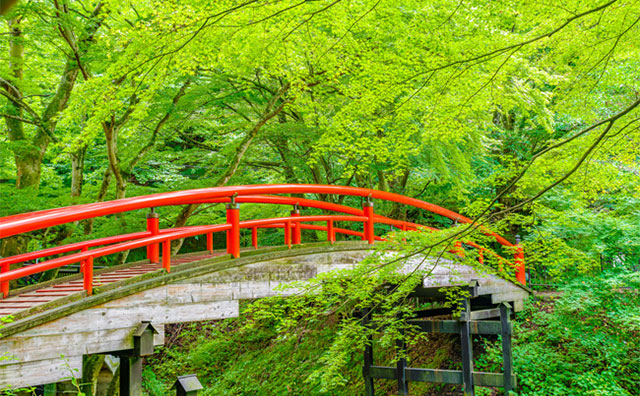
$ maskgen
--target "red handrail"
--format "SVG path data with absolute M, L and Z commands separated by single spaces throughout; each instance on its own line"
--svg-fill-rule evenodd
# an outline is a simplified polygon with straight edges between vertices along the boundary
M 334 232 L 353 236 L 363 237 L 365 233 L 357 231 L 348 229 L 334 227 L 333 230 Z M 304 229 L 319 231 L 328 231 L 328 227 L 324 226 L 308 224 L 301 224 L 301 228 Z M 284 228 L 284 224 L 275 224 L 271 225 L 263 225 L 254 228 Z M 376 241 L 384 241 L 387 239 L 380 237 L 376 236 Z
M 460 222 L 471 223 L 470 219 L 430 203 L 388 192 L 352 187 L 317 185 L 253 185 L 210 188 L 152 195 L 41 211 L 0 218 L 0 238 L 79 220 L 157 206 L 202 203 L 231 202 L 227 206 L 227 224 L 160 230 L 152 226 L 148 231 L 115 236 L 70 244 L 0 259 L 0 291 L 5 297 L 8 293 L 8 281 L 80 261 L 85 275 L 85 286 L 90 294 L 92 271 L 92 263 L 94 258 L 147 245 L 148 256 L 154 263 L 159 260 L 157 245 L 163 243 L 163 266 L 170 271 L 170 241 L 200 234 L 207 234 L 207 249 L 212 250 L 212 232 L 227 231 L 227 252 L 238 258 L 240 249 L 239 228 L 252 228 L 252 245 L 257 246 L 256 228 L 271 227 L 283 227 L 285 231 L 285 244 L 300 243 L 300 229 L 326 230 L 329 242 L 335 240 L 334 232 L 359 236 L 370 243 L 384 238 L 375 236 L 373 224 L 377 223 L 388 224 L 404 230 L 414 230 L 419 228 L 436 229 L 410 222 L 391 219 L 374 213 L 371 199 L 380 199 L 405 204 L 430 211 Z M 238 203 L 252 203 L 290 205 L 309 207 L 347 214 L 340 216 L 332 215 L 300 216 L 298 211 L 293 211 L 291 217 L 239 221 Z M 334 194 L 367 197 L 362 210 L 342 205 L 309 199 L 258 194 L 284 194 L 314 193 L 319 194 Z M 11 264 L 69 252 L 76 250 L 82 252 L 49 260 L 27 267 L 9 271 Z M 363 232 L 332 227 L 334 221 L 364 222 Z M 519 246 L 515 255 L 518 280 L 524 283 L 524 264 L 522 251 Z M 481 231 L 493 237 L 504 246 L 515 246 L 507 240 L 484 227 L 480 227 Z M 469 242 L 480 250 L 481 261 L 485 251 L 504 259 L 492 252 Z M 327 221 L 326 227 L 301 223 Z M 117 244 L 89 251 L 89 247 Z
M 217 225 L 184 227 L 179 229 L 162 230 L 161 234 L 140 238 L 136 240 L 125 242 L 88 251 L 88 250 L 58 258 L 49 260 L 36 264 L 0 273 L 0 284 L 5 284 L 10 281 L 78 262 L 83 262 L 104 256 L 124 251 L 179 239 L 215 232 L 225 231 L 231 229 L 231 224 L 221 224 Z M 240 222 L 240 228 L 250 228 L 290 222 L 317 221 L 352 221 L 361 222 L 368 219 L 361 216 L 299 216 L 297 217 L 289 217 L 252 220 Z M 84 283 L 90 295 L 91 284 Z M 165 253 L 162 261 L 167 260 L 169 256 Z M 85 275 L 92 272 L 86 271 Z M 165 267 L 168 271 L 171 269 Z
M 152 235 L 149 231 L 121 235 L 74 243 L 41 250 L 0 259 L 0 267 L 37 259 L 78 250 L 136 239 Z M 249 196 L 238 198 L 236 202 L 251 203 L 286 204 L 317 208 L 358 215 L 362 214 L 362 210 L 355 209 L 347 206 L 318 201 L 307 199 L 284 197 L 270 196 Z M 435 228 L 423 226 L 415 223 L 391 219 L 378 215 L 374 215 L 375 222 L 385 224 L 394 225 L 400 227 L 405 226 L 424 227 L 432 230 L 436 230 Z M 353 232 L 347 232 L 348 230 L 340 229 L 336 229 L 337 232 L 349 235 L 363 236 L 363 233 Z M 208 203 L 217 203 L 230 202 L 229 197 L 206 201 Z M 160 234 L 172 231 L 173 230 L 160 230 Z
M 156 194 L 145 196 L 128 198 L 112 201 L 80 205 L 21 214 L 7 217 L 0 219 L 0 238 L 48 227 L 86 219 L 134 210 L 154 207 L 187 204 L 225 197 L 264 194 L 324 194 L 345 195 L 365 197 L 400 203 L 429 211 L 462 223 L 472 223 L 471 219 L 449 210 L 427 202 L 393 193 L 356 187 L 324 185 L 290 184 L 281 185 L 253 185 L 217 187 Z M 482 231 L 496 238 L 499 243 L 506 246 L 514 246 L 511 242 L 482 226 Z
M 106 245 L 143 238 L 152 235 L 150 232 L 144 231 L 133 233 L 113 236 L 63 245 L 32 252 L 12 256 L 4 258 L 0 258 L 0 265 L 9 265 L 39 259 L 41 258 L 70 252 L 70 251 L 86 249 L 93 247 Z M 181 229 L 180 228 L 176 228 L 174 229 L 159 230 L 161 234 Z

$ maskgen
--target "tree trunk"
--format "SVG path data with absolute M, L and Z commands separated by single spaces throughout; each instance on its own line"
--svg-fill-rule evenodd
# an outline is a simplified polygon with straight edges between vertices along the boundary
M 104 200 L 107 194 L 110 183 L 111 177 L 111 173 L 110 168 L 107 168 L 104 175 L 98 195 L 96 201 L 100 202 Z M 91 234 L 93 230 L 94 219 L 91 218 L 86 220 L 84 224 L 84 234 L 87 235 Z
M 16 188 L 38 187 L 40 174 L 38 151 L 26 140 L 23 123 L 16 119 L 5 117 L 9 140 L 13 143 L 17 143 L 13 151 L 17 169 Z M 22 32 L 17 21 L 12 19 L 9 23 L 11 36 L 9 43 L 9 53 L 12 78 L 11 84 L 4 84 L 3 88 L 15 98 L 22 99 L 22 94 L 17 83 L 23 76 L 24 47 L 22 43 Z M 0 244 L 0 256 L 4 257 L 16 255 L 26 251 L 30 239 L 23 236 L 16 236 L 3 239 Z M 7 113 L 21 118 L 23 114 L 23 107 L 15 101 L 9 101 L 7 108 Z
M 103 129 L 105 133 L 109 166 L 116 182 L 116 199 L 121 199 L 126 197 L 127 179 L 122 171 L 121 164 L 118 154 L 117 139 L 119 128 L 122 124 L 121 122 L 116 123 L 113 116 L 111 122 L 103 122 Z M 129 253 L 129 251 L 124 251 L 116 255 L 116 265 L 125 263 Z M 121 213 L 117 215 L 120 221 L 123 232 L 126 229 L 126 219 L 125 214 Z
M 23 33 L 17 19 L 13 19 L 9 23 L 10 34 L 9 49 L 10 67 L 12 80 L 2 86 L 10 98 L 7 110 L 7 114 L 18 118 L 5 117 L 9 139 L 14 145 L 13 152 L 17 171 L 16 178 L 16 189 L 39 188 L 41 176 L 42 162 L 56 124 L 56 117 L 66 106 L 76 81 L 79 70 L 79 65 L 75 59 L 67 58 L 64 70 L 55 93 L 49 103 L 45 108 L 41 118 L 23 99 L 19 81 L 23 79 L 24 56 Z M 4 255 L 15 255 L 25 251 L 29 240 L 21 237 L 10 242 L 10 238 L 6 238 L 1 243 L 0 249 Z M 29 141 L 24 132 L 24 125 L 21 119 L 25 110 L 29 113 L 37 128 L 35 136 Z M 85 51 L 92 41 L 93 36 L 101 24 L 92 21 L 83 42 Z M 93 16 L 97 16 L 102 6 L 100 3 L 94 11 Z
M 87 147 L 85 144 L 70 154 L 72 166 L 71 196 L 72 197 L 80 197 L 82 193 L 83 181 L 83 174 L 85 158 Z
M 16 188 L 38 187 L 40 179 L 42 154 L 34 142 L 29 142 L 25 134 L 23 122 L 17 119 L 6 117 L 5 119 L 8 132 L 9 141 L 19 144 L 14 145 L 14 155 L 17 171 L 16 184 Z M 9 22 L 10 31 L 11 37 L 9 41 L 9 53 L 11 76 L 10 84 L 5 84 L 4 88 L 11 96 L 18 101 L 10 100 L 7 112 L 10 115 L 22 118 L 24 112 L 22 104 L 17 102 L 22 100 L 22 93 L 19 88 L 20 82 L 23 78 L 24 53 L 23 34 L 18 21 L 14 19 Z
M 105 359 L 105 355 L 85 355 L 83 358 L 83 372 L 80 387 L 85 396 L 94 396 L 97 388 L 97 381 Z
M 118 396 L 119 394 L 120 372 L 120 365 L 119 365 L 114 374 L 110 384 L 106 393 L 106 396 Z
M 124 198 L 126 194 L 127 181 L 122 172 L 120 159 L 118 155 L 117 139 L 119 126 L 118 127 L 112 117 L 112 121 L 103 123 L 103 128 L 105 135 L 110 170 L 116 181 L 116 199 Z

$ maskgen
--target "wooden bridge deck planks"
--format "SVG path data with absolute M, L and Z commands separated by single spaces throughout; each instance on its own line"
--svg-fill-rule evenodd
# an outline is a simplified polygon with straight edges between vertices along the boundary
M 14 316 L 23 313 L 27 310 L 58 299 L 76 294 L 80 295 L 83 291 L 83 280 L 78 280 L 62 281 L 43 288 L 21 293 L 4 299 L 0 299 L 0 317 L 7 316 Z M 98 287 L 113 283 L 130 279 L 134 277 L 156 271 L 162 268 L 162 264 L 144 263 L 125 268 L 121 268 L 101 273 L 94 276 L 93 283 L 93 287 Z M 178 256 L 172 259 L 172 266 L 177 266 L 198 261 L 216 256 L 225 254 L 217 251 L 213 254 L 192 253 Z

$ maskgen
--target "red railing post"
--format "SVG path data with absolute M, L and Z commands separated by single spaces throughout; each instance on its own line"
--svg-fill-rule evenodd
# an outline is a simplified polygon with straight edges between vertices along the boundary
M 162 263 L 163 269 L 164 269 L 169 273 L 171 269 L 171 240 L 167 239 L 168 240 L 165 240 L 163 244 L 162 255 Z
M 524 257 L 524 251 L 520 243 L 520 237 L 518 234 L 516 237 L 516 251 L 514 255 L 515 264 L 516 270 L 516 280 L 522 284 L 526 286 L 526 279 Z
M 335 241 L 335 236 L 333 220 L 331 219 L 327 221 L 327 239 L 332 245 Z
M 93 257 L 89 257 L 86 261 L 84 266 L 83 279 L 83 286 L 88 295 L 91 296 L 93 291 Z
M 84 273 L 86 264 L 86 260 L 83 260 L 80 265 L 80 273 Z M 86 247 L 82 247 L 81 250 L 83 253 L 88 251 L 88 248 Z
M 9 281 L 5 281 L 1 283 L 0 284 L 0 290 L 2 297 L 3 298 L 7 298 L 9 295 L 9 291 L 10 283 Z M 10 271 L 10 264 L 8 263 L 3 263 L 0 268 L 0 273 L 5 273 Z
M 364 233 L 363 234 L 363 240 L 367 240 L 369 244 L 373 244 L 375 240 L 374 225 L 374 214 L 373 203 L 368 196 L 367 200 L 363 204 L 363 215 L 369 219 L 364 222 L 363 229 Z
M 153 235 L 159 234 L 159 216 L 152 207 L 151 212 L 147 214 L 147 230 Z M 159 244 L 154 244 L 147 246 L 147 257 L 151 263 L 159 263 Z
M 299 222 L 294 222 L 292 225 L 292 244 L 296 245 L 301 244 L 301 227 Z M 300 215 L 300 211 L 297 204 L 296 204 L 291 212 L 291 217 L 299 217 Z
M 291 221 L 287 221 L 285 222 L 284 233 L 284 244 L 288 246 L 290 249 L 291 245 Z
M 481 248 L 478 249 L 478 253 L 479 255 L 478 260 L 480 264 L 484 264 L 484 258 L 483 249 Z
M 232 255 L 234 258 L 238 258 L 240 255 L 240 238 L 239 215 L 239 204 L 236 203 L 234 197 L 232 197 L 231 201 L 226 207 L 227 223 L 231 225 L 231 229 L 227 230 L 227 253 Z
M 462 257 L 466 256 L 465 255 L 465 253 L 461 241 L 455 241 L 454 246 L 454 253 L 459 256 Z
M 258 249 L 258 242 L 257 227 L 252 227 L 251 231 L 252 233 L 252 246 L 255 248 L 253 249 Z
M 206 236 L 206 240 L 207 248 L 206 246 L 207 252 L 208 250 L 210 254 L 213 254 L 213 233 L 207 233 Z

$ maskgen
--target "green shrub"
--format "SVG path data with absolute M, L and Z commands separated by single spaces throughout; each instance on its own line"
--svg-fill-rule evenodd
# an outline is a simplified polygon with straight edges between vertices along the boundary
M 519 382 L 519 395 L 526 396 L 573 395 L 606 396 L 640 395 L 640 273 L 629 273 L 577 279 L 562 289 L 563 294 L 555 304 L 531 300 L 524 311 L 518 315 L 518 320 L 515 325 L 514 366 Z

